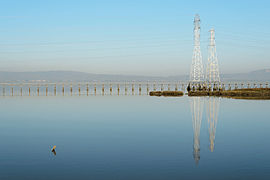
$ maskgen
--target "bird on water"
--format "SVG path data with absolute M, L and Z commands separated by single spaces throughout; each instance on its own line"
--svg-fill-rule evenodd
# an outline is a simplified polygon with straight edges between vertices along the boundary
M 56 150 L 55 152 L 56 146 L 55 144 L 51 150 L 51 153 L 52 151 L 55 156 L 56 154 Z

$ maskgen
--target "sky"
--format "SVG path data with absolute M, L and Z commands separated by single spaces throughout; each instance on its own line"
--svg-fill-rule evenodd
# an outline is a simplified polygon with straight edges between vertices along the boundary
M 173 0 L 138 0 L 134 1 L 120 0 L 45 0 L 0 0 L 0 71 L 53 71 L 57 70 L 85 72 L 103 74 L 147 75 L 156 76 L 164 76 L 188 74 L 191 65 L 193 46 L 193 21 L 195 14 L 199 14 L 201 19 L 201 47 L 204 66 L 207 62 L 210 29 L 214 27 L 216 35 L 216 46 L 220 69 L 220 73 L 241 73 L 261 69 L 270 68 L 270 2 L 266 0 L 228 0 L 224 1 L 198 0 L 189 1 Z

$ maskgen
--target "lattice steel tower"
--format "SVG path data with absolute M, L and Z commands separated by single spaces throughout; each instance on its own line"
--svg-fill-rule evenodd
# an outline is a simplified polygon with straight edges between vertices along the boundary
M 196 14 L 194 20 L 194 47 L 193 52 L 192 63 L 190 73 L 190 82 L 197 83 L 199 83 L 204 81 L 204 75 L 203 68 L 202 57 L 200 47 L 200 18 L 198 14 Z
M 214 29 L 211 29 L 210 32 L 210 42 L 208 50 L 208 61 L 206 71 L 206 81 L 209 83 L 219 83 L 220 81 L 219 68 L 217 56 L 216 50 L 215 37 L 215 33 Z

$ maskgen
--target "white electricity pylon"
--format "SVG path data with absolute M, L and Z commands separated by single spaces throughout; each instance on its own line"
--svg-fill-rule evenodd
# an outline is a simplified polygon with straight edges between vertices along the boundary
M 220 79 L 219 70 L 218 60 L 216 50 L 215 37 L 215 33 L 214 29 L 211 29 L 210 32 L 210 42 L 208 50 L 208 60 L 206 70 L 206 81 L 209 83 L 220 83 Z
M 195 83 L 200 83 L 204 81 L 204 76 L 202 58 L 200 46 L 200 18 L 198 14 L 196 14 L 194 20 L 194 45 L 192 61 L 190 73 L 190 82 Z

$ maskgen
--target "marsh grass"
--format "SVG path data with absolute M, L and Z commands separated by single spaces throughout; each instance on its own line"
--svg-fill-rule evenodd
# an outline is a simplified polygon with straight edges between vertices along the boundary
M 151 96 L 182 96 L 185 94 L 181 91 L 152 91 L 148 94 Z
M 217 96 L 230 98 L 239 99 L 270 99 L 270 88 L 248 88 L 244 89 L 238 89 L 230 90 L 212 91 L 191 91 L 187 94 L 190 96 Z

